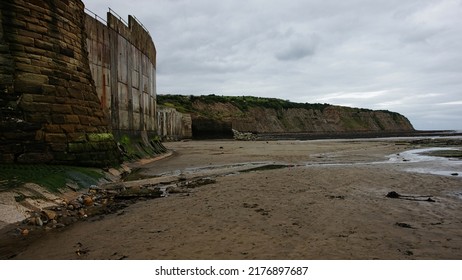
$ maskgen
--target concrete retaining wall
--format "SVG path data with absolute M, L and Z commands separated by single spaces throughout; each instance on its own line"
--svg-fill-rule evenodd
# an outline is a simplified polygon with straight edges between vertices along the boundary
M 192 136 L 192 122 L 190 114 L 184 114 L 177 111 L 175 109 L 163 106 L 158 106 L 157 111 L 157 128 L 158 126 L 157 134 L 165 140 L 177 140 L 191 138 Z
M 112 130 L 115 135 L 119 137 L 124 134 L 138 135 L 143 134 L 156 134 L 157 130 L 156 111 L 156 50 L 153 42 L 149 34 L 133 17 L 129 16 L 128 26 L 112 14 L 107 13 L 107 24 L 102 23 L 98 19 L 87 14 L 85 18 L 85 25 L 87 36 L 87 45 L 89 56 L 90 67 L 100 101 L 105 111 L 110 115 Z

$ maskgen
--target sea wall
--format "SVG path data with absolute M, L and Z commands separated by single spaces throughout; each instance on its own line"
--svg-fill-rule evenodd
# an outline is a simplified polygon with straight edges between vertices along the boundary
M 157 126 L 158 128 L 157 133 L 163 140 L 172 141 L 191 138 L 192 136 L 192 122 L 191 115 L 178 112 L 178 111 L 173 108 L 162 106 L 157 106 Z
M 74 164 L 101 166 L 114 164 L 120 161 L 120 154 L 112 134 L 108 115 L 98 96 L 89 65 L 85 28 L 84 24 L 85 20 L 84 5 L 80 0 L 50 0 L 46 1 L 32 0 L 0 1 L 0 162 Z
M 133 135 L 152 135 L 157 133 L 156 94 L 156 49 L 149 33 L 130 15 L 128 19 L 128 25 L 108 11 L 106 23 L 101 22 L 97 17 L 87 14 L 85 18 L 85 27 L 87 35 L 87 44 L 90 67 L 100 102 L 105 112 L 110 116 L 112 131 L 115 136 L 119 138 L 126 134 Z

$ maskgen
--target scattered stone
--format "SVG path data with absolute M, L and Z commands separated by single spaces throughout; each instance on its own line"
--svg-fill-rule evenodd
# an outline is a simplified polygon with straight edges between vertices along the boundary
M 35 220 L 35 224 L 40 227 L 43 226 L 43 222 L 41 218 L 40 217 L 36 217 Z
M 401 196 L 400 194 L 394 191 L 390 191 L 392 192 L 387 193 L 386 197 L 391 198 L 400 198 Z
M 83 199 L 83 204 L 86 206 L 90 206 L 94 204 L 92 203 L 94 203 L 92 198 L 89 196 L 85 196 Z
M 78 212 L 78 214 L 81 218 L 82 217 L 86 216 L 86 213 L 84 209 L 80 209 Z
M 46 217 L 48 220 L 53 220 L 55 219 L 57 215 L 56 212 L 55 212 L 51 210 L 44 209 L 43 211 L 42 209 L 42 212 Z
M 233 134 L 233 138 L 236 140 L 247 141 L 254 141 L 258 138 L 257 137 L 255 134 L 248 132 L 240 132 L 234 129 L 232 129 Z
M 25 237 L 29 235 L 29 230 L 28 229 L 24 229 L 22 230 L 21 231 L 21 235 Z

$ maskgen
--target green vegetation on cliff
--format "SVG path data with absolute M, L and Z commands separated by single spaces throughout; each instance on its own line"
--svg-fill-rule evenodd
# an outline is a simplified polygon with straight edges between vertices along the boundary
M 313 103 L 315 104 L 305 103 L 297 103 L 286 100 L 271 98 L 248 96 L 220 96 L 212 94 L 208 95 L 196 96 L 192 95 L 188 96 L 184 95 L 157 95 L 157 104 L 172 107 L 183 113 L 191 113 L 196 112 L 193 107 L 193 102 L 199 102 L 207 104 L 220 103 L 230 103 L 242 111 L 248 111 L 249 108 L 258 107 L 272 109 L 279 109 L 300 108 L 307 109 L 322 110 L 331 105 L 327 104 Z
M 323 112 L 325 108 L 334 106 L 326 103 L 299 103 L 281 99 L 275 98 L 248 96 L 222 96 L 213 94 L 197 96 L 193 95 L 178 95 L 167 94 L 163 95 L 157 95 L 157 104 L 160 105 L 173 108 L 182 113 L 190 113 L 207 116 L 211 112 L 199 111 L 193 106 L 195 102 L 207 104 L 224 103 L 231 104 L 243 112 L 247 112 L 251 108 L 262 108 L 279 110 L 286 109 L 297 109 L 318 110 Z M 357 113 L 364 112 L 374 112 L 370 109 L 342 107 L 344 110 L 353 111 Z M 398 113 L 385 110 L 377 110 L 377 112 L 389 113 L 396 121 L 402 116 Z

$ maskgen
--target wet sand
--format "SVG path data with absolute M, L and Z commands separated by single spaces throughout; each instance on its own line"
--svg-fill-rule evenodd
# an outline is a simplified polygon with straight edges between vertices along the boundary
M 414 148 L 391 140 L 357 141 L 324 140 L 320 141 L 278 141 L 266 142 L 198 141 L 166 143 L 167 147 L 175 151 L 174 156 L 142 166 L 137 176 L 144 178 L 166 174 L 197 174 L 202 176 L 215 167 L 240 163 L 261 162 L 289 165 L 285 168 L 231 174 L 215 172 L 216 182 L 193 189 L 187 194 L 173 194 L 167 197 L 139 202 L 117 213 L 78 223 L 60 232 L 50 232 L 16 255 L 15 259 L 462 259 L 462 198 L 462 176 L 444 176 L 406 172 L 405 168 L 414 167 L 419 163 L 389 162 L 386 156 Z M 405 195 L 431 197 L 434 203 L 422 199 L 411 200 L 387 198 L 386 194 L 392 191 Z

